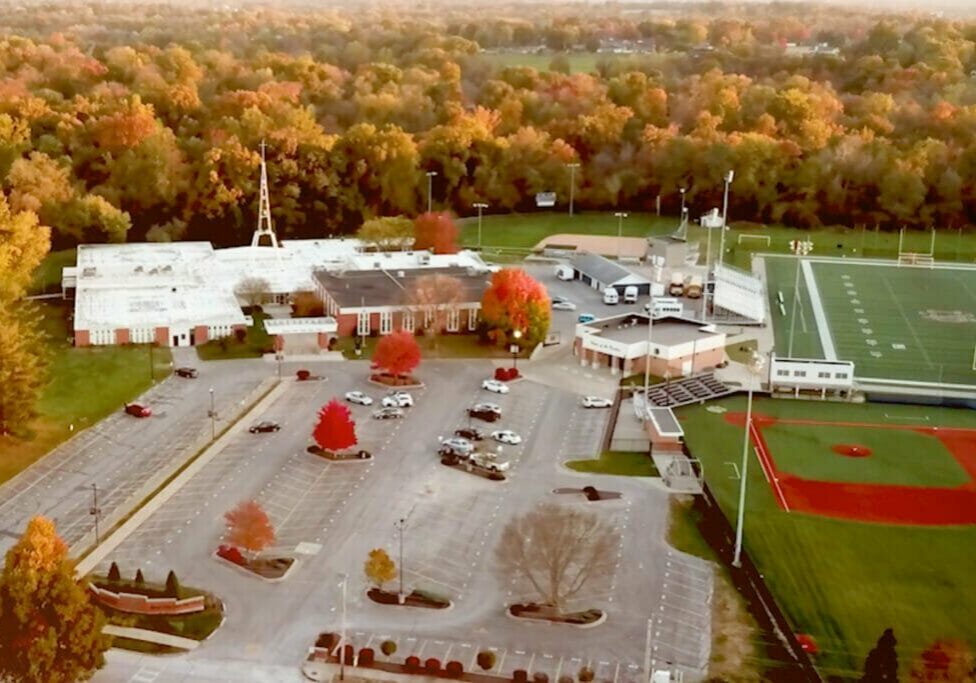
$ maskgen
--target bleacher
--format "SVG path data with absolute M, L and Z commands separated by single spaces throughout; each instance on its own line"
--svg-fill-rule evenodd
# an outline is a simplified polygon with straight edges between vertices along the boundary
M 735 391 L 716 378 L 713 373 L 708 372 L 685 378 L 650 386 L 648 390 L 648 398 L 651 408 L 674 408 L 720 397 L 731 394 Z M 644 409 L 645 403 L 642 395 L 635 395 L 635 409 L 640 417 Z
M 740 270 L 725 265 L 715 266 L 714 272 L 714 291 L 713 306 L 727 310 L 758 323 L 764 322 L 766 314 L 764 286 L 759 278 Z

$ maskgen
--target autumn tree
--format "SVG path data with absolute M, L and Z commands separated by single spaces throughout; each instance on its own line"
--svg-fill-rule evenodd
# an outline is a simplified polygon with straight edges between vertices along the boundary
M 864 672 L 860 683 L 898 683 L 897 671 L 898 667 L 897 653 L 895 649 L 897 642 L 892 629 L 888 627 L 879 638 L 876 645 L 869 653 L 865 661 Z
M 445 212 L 426 212 L 417 217 L 414 222 L 414 248 L 418 250 L 430 250 L 437 254 L 450 254 L 457 253 L 458 247 L 459 230 L 451 215 Z
M 408 306 L 415 316 L 415 321 L 427 335 L 438 334 L 446 329 L 448 317 L 458 311 L 465 298 L 464 286 L 458 278 L 449 275 L 436 274 L 421 276 L 415 279 L 408 289 L 406 297 Z
M 318 421 L 313 431 L 313 438 L 318 446 L 325 451 L 335 452 L 350 448 L 358 443 L 355 428 L 355 423 L 352 419 L 350 409 L 334 397 L 330 402 L 321 408 L 318 414 Z
M 274 529 L 267 515 L 261 506 L 255 500 L 247 500 L 242 502 L 224 515 L 227 530 L 225 536 L 226 541 L 236 547 L 244 549 L 254 555 L 260 552 L 275 541 L 275 534 Z
M 269 294 L 271 285 L 265 278 L 253 276 L 242 279 L 235 288 L 235 294 L 249 306 L 253 307 L 261 305 L 266 301 Z
M 400 216 L 394 217 L 385 217 L 366 220 L 357 232 L 356 237 L 365 243 L 373 245 L 378 251 L 387 251 L 402 250 L 409 247 L 414 241 L 414 223 L 408 218 Z
M 516 268 L 505 268 L 493 274 L 490 285 L 485 291 L 482 299 L 481 318 L 489 337 L 499 344 L 507 343 L 513 339 L 512 332 L 516 330 L 521 331 L 520 343 L 526 347 L 531 348 L 544 340 L 549 328 L 551 313 L 549 296 L 544 286 L 523 270 Z
M 101 633 L 106 619 L 93 603 L 84 582 L 76 579 L 73 562 L 69 559 L 67 545 L 60 539 L 51 520 L 38 516 L 30 520 L 22 537 L 7 553 L 3 572 L 0 576 L 0 679 L 22 681 L 26 683 L 71 683 L 89 678 L 104 665 L 104 653 L 110 644 L 110 638 Z
M 50 250 L 50 228 L 40 225 L 36 214 L 29 210 L 13 211 L 8 203 L 6 196 L 0 191 L 0 274 L 0 311 L 23 294 L 29 284 L 34 271 Z
M 46 363 L 43 355 L 44 343 L 36 327 L 26 316 L 29 311 L 36 311 L 35 307 L 20 305 L 16 309 L 11 306 L 5 306 L 0 298 L 0 438 L 11 432 L 15 433 L 35 415 L 35 404 L 47 380 Z
M 309 291 L 302 291 L 296 293 L 293 298 L 292 305 L 293 313 L 295 317 L 319 317 L 324 315 L 324 306 L 322 300 L 315 292 Z
M 381 338 L 377 344 L 372 359 L 373 365 L 397 377 L 409 376 L 419 364 L 421 359 L 421 353 L 414 334 L 405 330 L 399 330 Z
M 966 642 L 956 639 L 945 639 L 936 641 L 922 652 L 913 665 L 910 675 L 910 679 L 915 682 L 973 683 L 976 678 L 976 658 Z
M 537 592 L 543 604 L 558 611 L 592 579 L 612 572 L 620 534 L 594 513 L 552 503 L 546 503 L 519 517 L 513 519 L 504 529 L 496 553 L 501 568 L 507 576 L 523 578 Z
M 369 552 L 369 557 L 364 566 L 364 571 L 368 579 L 374 583 L 381 591 L 384 584 L 392 580 L 396 577 L 396 566 L 395 564 L 384 549 L 374 549 Z

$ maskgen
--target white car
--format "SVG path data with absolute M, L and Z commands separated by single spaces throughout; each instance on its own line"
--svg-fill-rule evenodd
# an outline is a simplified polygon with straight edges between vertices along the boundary
M 385 407 L 412 407 L 414 403 L 412 395 L 406 392 L 395 392 L 382 398 L 382 405 Z
M 582 406 L 586 408 L 610 408 L 612 405 L 612 400 L 595 396 L 587 396 L 582 401 Z
M 470 455 L 469 462 L 474 465 L 490 472 L 504 472 L 509 469 L 510 463 L 506 460 L 498 460 L 496 455 L 492 453 L 476 452 Z
M 360 391 L 350 391 L 345 394 L 345 400 L 352 403 L 368 406 L 372 404 L 373 400 L 371 397 Z
M 520 444 L 522 440 L 521 436 L 510 430 L 499 430 L 491 433 L 491 438 L 501 443 L 516 445 Z
M 552 307 L 553 310 L 573 311 L 577 308 L 575 304 L 571 302 L 567 301 L 560 301 L 558 302 L 553 302 Z
M 509 387 L 500 381 L 493 379 L 486 379 L 481 383 L 482 388 L 493 393 L 504 394 L 509 393 Z

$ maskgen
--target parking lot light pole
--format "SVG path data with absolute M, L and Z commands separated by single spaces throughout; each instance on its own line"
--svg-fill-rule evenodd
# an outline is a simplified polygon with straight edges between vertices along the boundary
M 210 400 L 210 413 L 212 432 L 212 440 L 216 439 L 215 438 L 215 410 L 214 393 L 214 389 L 212 386 L 209 388 Z
M 478 210 L 478 236 L 477 245 L 480 250 L 482 246 L 482 224 L 483 210 L 488 208 L 489 205 L 487 203 L 480 202 L 472 204 L 474 205 L 472 206 Z
M 341 613 L 340 636 L 340 671 L 339 680 L 344 681 L 345 666 L 346 634 L 346 605 L 347 583 L 347 574 L 340 574 L 341 598 Z
M 433 177 L 438 175 L 436 171 L 427 171 L 426 174 L 428 181 L 428 186 L 427 209 L 428 213 L 432 212 L 432 185 Z
M 519 349 L 519 341 L 522 336 L 522 332 L 519 328 L 513 331 L 512 335 L 515 341 L 516 342 L 510 345 L 510 350 L 513 356 L 513 369 L 517 371 L 517 357 Z
M 406 519 L 400 518 L 395 524 L 398 532 L 399 542 L 399 585 L 398 600 L 400 604 L 404 604 L 405 600 L 404 594 L 403 575 L 403 533 Z
M 740 473 L 739 499 L 737 513 L 737 519 L 733 560 L 732 565 L 737 568 L 741 566 L 741 554 L 743 534 L 744 516 L 748 468 L 748 454 L 751 437 L 752 407 L 753 397 L 753 387 L 755 380 L 759 378 L 765 363 L 765 359 L 758 351 L 754 351 L 747 367 L 751 375 L 748 388 L 747 409 L 745 421 L 745 432 L 743 444 L 742 465 Z
M 618 219 L 618 225 L 617 246 L 617 252 L 616 256 L 619 261 L 621 256 L 621 252 L 622 230 L 623 220 L 628 217 L 628 213 L 624 212 L 616 212 L 615 215 Z
M 93 482 L 91 486 L 93 498 L 92 506 L 90 509 L 90 513 L 94 518 L 94 528 L 96 545 L 100 544 L 99 518 L 101 510 L 98 506 L 97 489 L 97 485 Z

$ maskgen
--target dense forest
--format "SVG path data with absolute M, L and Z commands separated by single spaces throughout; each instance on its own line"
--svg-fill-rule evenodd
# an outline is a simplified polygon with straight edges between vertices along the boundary
M 240 243 L 254 224 L 260 140 L 267 139 L 274 220 L 284 236 L 319 236 L 352 232 L 371 216 L 415 214 L 426 206 L 427 172 L 432 170 L 434 206 L 470 215 L 472 202 L 488 202 L 491 211 L 530 210 L 537 191 L 569 192 L 568 163 L 578 162 L 576 204 L 583 209 L 649 209 L 660 195 L 667 211 L 683 186 L 696 213 L 719 204 L 726 170 L 736 170 L 729 212 L 736 218 L 814 227 L 823 224 L 960 227 L 976 221 L 976 22 L 920 15 L 882 15 L 815 5 L 693 5 L 427 6 L 421 9 L 364 7 L 353 10 L 269 9 L 253 6 L 204 10 L 185 4 L 51 3 L 0 7 L 0 176 L 11 210 L 31 210 L 52 229 L 55 247 L 82 241 L 209 239 L 220 244 Z M 541 51 L 553 57 L 541 71 L 496 59 Z M 571 72 L 574 54 L 597 53 L 592 72 Z

